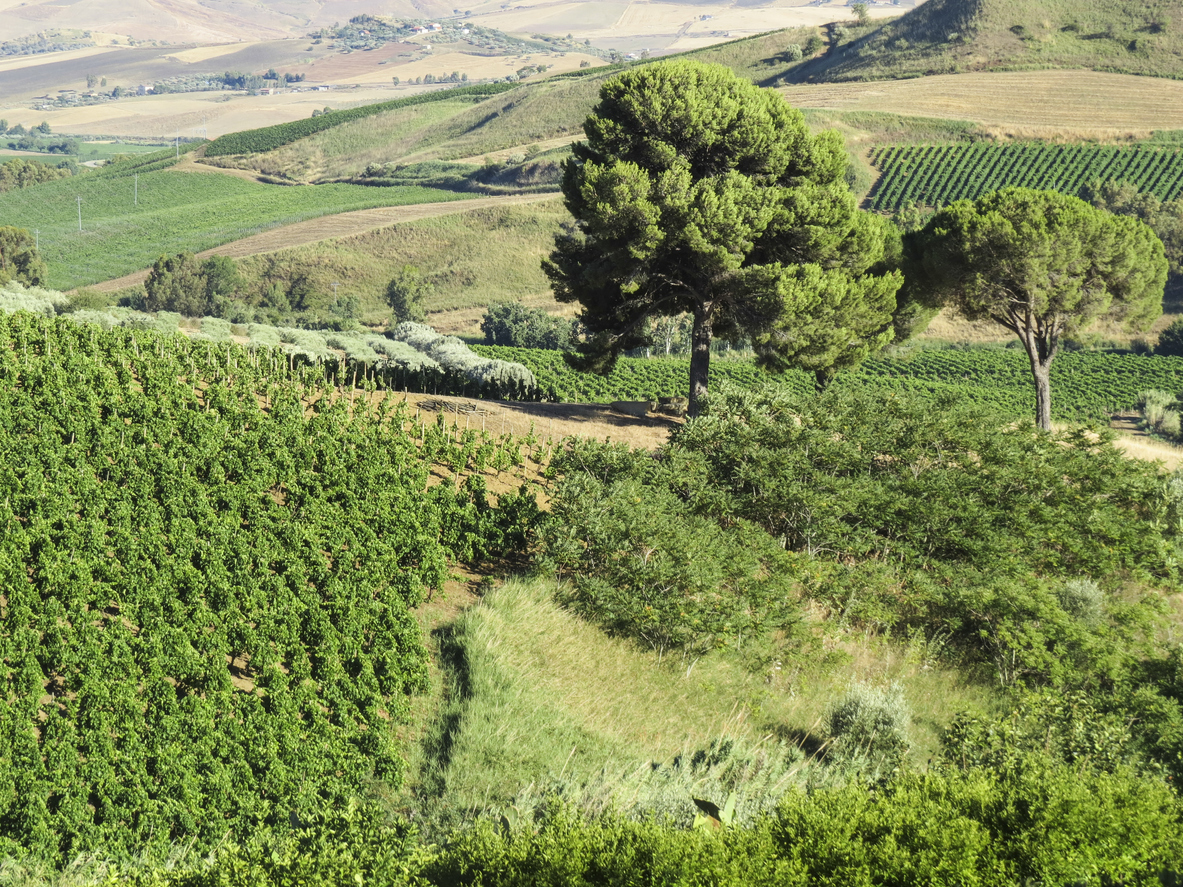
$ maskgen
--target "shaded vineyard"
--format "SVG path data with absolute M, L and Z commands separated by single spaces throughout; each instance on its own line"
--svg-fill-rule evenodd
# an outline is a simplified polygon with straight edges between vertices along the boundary
M 839 374 L 833 384 L 840 389 L 876 389 L 884 392 L 947 393 L 1018 416 L 1028 417 L 1033 410 L 1034 398 L 1027 355 L 1016 349 L 942 350 L 924 349 L 902 357 L 873 359 L 852 370 Z M 1183 358 L 1080 350 L 1059 355 L 1052 369 L 1053 413 L 1059 420 L 1100 421 L 1117 411 L 1136 408 L 1140 393 L 1148 389 L 1183 390 Z M 544 396 L 558 401 L 587 402 L 654 399 L 684 392 L 688 386 L 689 359 L 621 358 L 611 375 L 601 376 L 577 372 L 566 365 L 561 352 L 491 346 L 473 346 L 480 354 L 521 363 L 532 371 Z M 760 371 L 753 363 L 737 360 L 714 360 L 711 369 L 711 382 L 728 381 L 747 387 L 772 382 L 798 393 L 813 391 L 814 378 L 797 370 L 777 376 Z

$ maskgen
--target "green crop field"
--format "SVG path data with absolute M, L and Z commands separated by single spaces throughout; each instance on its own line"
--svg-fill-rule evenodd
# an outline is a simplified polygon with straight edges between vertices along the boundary
M 1033 415 L 1034 395 L 1027 357 L 1017 349 L 946 350 L 920 349 L 904 357 L 869 360 L 857 368 L 837 375 L 834 385 L 925 394 L 958 394 L 980 404 L 993 406 L 1018 418 Z M 1149 388 L 1183 392 L 1183 358 L 1085 351 L 1061 354 L 1052 366 L 1053 415 L 1058 419 L 1072 421 L 1105 421 L 1111 413 L 1135 407 L 1139 394 Z M 562 352 L 492 346 L 473 346 L 483 356 L 522 363 L 534 373 L 541 391 L 555 400 L 577 402 L 654 399 L 661 396 L 684 395 L 689 387 L 689 359 L 676 358 L 622 358 L 608 377 L 576 372 L 563 363 Z M 727 381 L 747 387 L 772 381 L 802 393 L 811 391 L 815 382 L 803 371 L 774 376 L 760 371 L 752 362 L 717 358 L 711 365 L 711 382 Z
M 149 144 L 108 141 L 102 142 L 84 142 L 80 144 L 79 160 L 106 160 L 121 155 L 142 155 L 161 151 L 165 143 Z
M 874 210 L 896 210 L 910 202 L 940 206 L 965 197 L 971 199 L 1006 186 L 1016 186 L 1056 190 L 1079 196 L 1087 186 L 1103 181 L 1127 181 L 1163 200 L 1173 200 L 1183 192 L 1183 149 L 1169 146 L 1116 147 L 1085 144 L 995 144 L 979 142 L 929 146 L 890 146 L 874 151 L 871 162 L 883 172 L 870 197 Z
M 463 195 L 420 187 L 373 188 L 345 185 L 284 187 L 253 182 L 213 172 L 204 173 L 157 170 L 134 176 L 82 175 L 30 189 L 17 190 L 0 195 L 0 220 L 36 232 L 40 248 L 50 267 L 49 286 L 66 289 L 107 280 L 147 267 L 161 254 L 208 249 L 277 226 L 349 210 L 463 199 Z

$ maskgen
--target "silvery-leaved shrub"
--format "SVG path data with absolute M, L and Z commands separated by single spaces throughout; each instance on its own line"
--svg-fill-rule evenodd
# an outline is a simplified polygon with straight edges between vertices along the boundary
M 520 364 L 484 358 L 474 352 L 458 338 L 439 334 L 427 325 L 413 322 L 404 322 L 397 325 L 390 333 L 393 340 L 409 345 L 431 358 L 446 372 L 457 374 L 483 386 L 496 396 L 519 397 L 532 393 L 537 387 L 536 379 L 528 368 Z
M 1090 624 L 1100 621 L 1103 615 L 1103 594 L 1097 582 L 1087 578 L 1078 578 L 1065 582 L 1058 591 L 1057 596 L 1064 611 L 1074 618 Z
M 827 717 L 830 736 L 826 759 L 832 764 L 848 764 L 868 777 L 873 779 L 888 775 L 902 764 L 910 746 L 909 732 L 911 721 L 909 708 L 900 685 L 885 687 L 855 682 L 841 698 L 830 706 Z

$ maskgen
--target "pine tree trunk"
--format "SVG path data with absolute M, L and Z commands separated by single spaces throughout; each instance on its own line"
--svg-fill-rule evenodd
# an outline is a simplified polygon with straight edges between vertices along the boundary
M 1036 415 L 1038 427 L 1046 431 L 1051 431 L 1051 425 L 1050 357 L 1043 361 L 1034 356 L 1031 361 L 1031 366 L 1036 392 Z
M 688 415 L 692 417 L 698 416 L 708 388 L 713 306 L 711 301 L 696 306 L 692 331 Z
M 1058 350 L 1059 341 L 1058 336 L 1041 336 L 1029 328 L 1018 330 L 1020 339 L 1029 357 L 1036 394 L 1036 420 L 1038 427 L 1046 431 L 1051 431 L 1051 411 L 1050 366 Z

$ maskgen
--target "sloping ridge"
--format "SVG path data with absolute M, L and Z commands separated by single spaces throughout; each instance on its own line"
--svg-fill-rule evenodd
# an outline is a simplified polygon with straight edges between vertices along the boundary
M 1183 76 L 1183 0 L 1147 0 L 1137 3 L 1115 0 L 931 0 L 832 51 L 801 70 L 799 80 L 821 82 L 894 78 L 975 71 L 1050 68 L 1075 68 L 1177 78 Z

